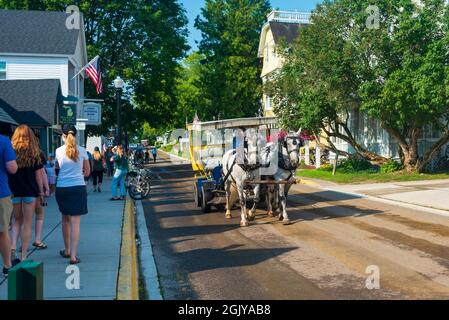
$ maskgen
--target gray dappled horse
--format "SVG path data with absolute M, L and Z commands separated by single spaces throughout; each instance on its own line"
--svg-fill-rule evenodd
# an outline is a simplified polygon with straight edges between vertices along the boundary
M 277 169 L 275 173 L 264 176 L 262 177 L 266 179 L 275 182 L 287 182 L 287 184 L 278 184 L 267 187 L 267 198 L 268 216 L 273 216 L 273 201 L 275 200 L 279 202 L 280 218 L 284 225 L 290 225 L 290 220 L 287 211 L 287 197 L 291 187 L 296 181 L 295 173 L 300 163 L 300 148 L 304 145 L 298 134 L 289 134 L 283 139 L 279 140 L 278 149 L 278 158 Z M 255 188 L 255 192 L 260 192 L 260 188 Z M 255 198 L 259 198 L 259 194 L 255 194 Z M 262 153 L 262 155 L 271 153 L 273 152 Z M 266 146 L 269 148 L 274 146 Z
M 274 190 L 279 190 L 277 194 L 280 200 L 282 213 L 281 217 L 286 225 L 290 223 L 286 209 L 286 199 L 290 187 L 294 182 L 294 173 L 299 166 L 300 156 L 300 149 L 302 142 L 297 134 L 291 134 L 281 138 L 278 142 L 270 143 L 260 151 L 260 157 L 254 154 L 249 154 L 250 159 L 247 159 L 249 163 L 256 163 L 254 157 L 258 158 L 259 166 L 248 166 L 244 165 L 236 150 L 230 150 L 224 155 L 222 163 L 225 177 L 226 205 L 226 218 L 232 218 L 231 209 L 238 195 L 241 208 L 241 219 L 240 226 L 247 227 L 254 216 L 260 197 L 261 185 L 255 185 L 254 189 L 255 199 L 253 208 L 247 213 L 246 205 L 247 195 L 245 181 L 249 182 L 260 180 L 262 176 L 268 180 L 275 181 L 289 181 L 288 185 L 280 185 Z M 271 200 L 272 193 L 268 192 L 269 212 L 272 216 Z

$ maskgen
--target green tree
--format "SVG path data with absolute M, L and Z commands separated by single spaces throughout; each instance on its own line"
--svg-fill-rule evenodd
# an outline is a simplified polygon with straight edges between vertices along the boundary
M 207 119 L 216 118 L 233 118 L 249 116 L 254 116 L 260 108 L 261 91 L 260 62 L 257 55 L 260 31 L 270 10 L 270 6 L 268 0 L 207 0 L 201 16 L 197 17 L 195 25 L 202 33 L 203 38 L 199 46 L 199 52 L 204 56 L 202 73 L 199 81 L 206 100 L 211 102 L 202 113 Z
M 286 55 L 287 65 L 267 90 L 275 93 L 278 104 L 276 111 L 287 124 L 310 128 L 316 132 L 323 130 L 330 137 L 340 138 L 352 145 L 358 153 L 372 160 L 383 160 L 361 146 L 348 125 L 349 114 L 364 112 L 379 120 L 383 128 L 398 142 L 406 168 L 410 171 L 416 170 L 421 171 L 440 147 L 449 141 L 448 122 L 448 52 L 448 10 L 444 0 L 432 0 L 422 1 L 422 7 L 411 0 L 387 0 L 375 2 L 379 9 L 379 28 L 366 27 L 370 17 L 367 9 L 372 1 L 328 0 L 315 11 L 310 27 L 302 29 L 292 51 Z M 443 133 L 442 138 L 426 153 L 419 152 L 418 141 L 425 126 L 430 124 L 437 126 Z
M 183 60 L 179 68 L 179 77 L 178 77 L 175 90 L 178 104 L 177 111 L 173 118 L 177 120 L 177 123 L 174 123 L 174 127 L 179 128 L 184 126 L 186 121 L 190 123 L 197 113 L 201 120 L 207 118 L 206 110 L 210 109 L 210 102 L 204 96 L 200 81 L 202 73 L 204 68 L 201 62 L 204 57 L 197 52 L 193 52 Z

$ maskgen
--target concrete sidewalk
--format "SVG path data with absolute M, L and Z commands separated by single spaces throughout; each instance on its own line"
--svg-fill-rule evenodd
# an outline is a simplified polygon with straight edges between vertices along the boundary
M 449 179 L 420 181 L 383 183 L 367 184 L 341 185 L 315 179 L 301 178 L 303 184 L 307 184 L 324 190 L 344 193 L 367 198 L 374 200 L 390 201 L 394 202 L 398 205 L 411 206 L 409 205 L 420 207 L 424 209 L 434 209 L 444 211 L 449 211 Z
M 88 201 L 89 214 L 81 218 L 81 234 L 78 255 L 82 262 L 78 265 L 80 272 L 80 290 L 67 290 L 66 285 L 66 280 L 69 275 L 65 273 L 70 260 L 61 258 L 59 251 L 64 248 L 61 227 L 61 215 L 58 210 L 55 198 L 49 199 L 49 205 L 46 210 L 46 214 L 43 234 L 44 242 L 48 245 L 48 249 L 39 251 L 32 251 L 29 259 L 44 263 L 44 298 L 51 300 L 109 300 L 116 299 L 118 270 L 119 270 L 124 201 L 116 202 L 109 201 L 111 194 L 110 188 L 111 180 L 105 179 L 102 193 L 93 193 L 91 182 L 88 190 L 89 194 Z M 0 300 L 7 299 L 7 281 L 2 276 L 0 282 Z

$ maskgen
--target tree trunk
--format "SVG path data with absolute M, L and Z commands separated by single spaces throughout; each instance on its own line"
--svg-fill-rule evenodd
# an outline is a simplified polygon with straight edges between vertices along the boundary
M 339 124 L 345 129 L 346 135 L 339 132 L 331 132 L 323 127 L 323 131 L 327 134 L 327 140 L 330 141 L 330 137 L 334 137 L 339 138 L 351 145 L 360 156 L 376 164 L 387 163 L 388 159 L 366 149 L 361 146 L 355 139 L 349 130 L 344 124 Z M 346 152 L 340 151 L 340 155 L 349 156 L 350 154 Z
M 411 173 L 412 172 L 416 172 L 418 168 L 420 161 L 419 156 L 418 139 L 421 134 L 422 130 L 418 128 L 409 129 L 408 142 L 405 137 L 396 130 L 392 128 L 386 128 L 387 132 L 393 137 L 397 140 L 402 152 L 403 160 L 403 164 L 407 172 Z
M 419 161 L 417 167 L 418 172 L 420 172 L 420 173 L 424 172 L 427 165 L 437 154 L 440 149 L 446 144 L 449 142 L 449 131 L 446 131 L 444 135 L 440 138 L 440 140 L 433 145 L 425 154 L 423 157 L 422 161 Z

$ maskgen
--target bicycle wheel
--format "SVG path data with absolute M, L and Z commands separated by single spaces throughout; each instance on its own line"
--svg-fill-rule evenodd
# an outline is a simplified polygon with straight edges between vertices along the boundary
M 140 183 L 136 185 L 137 184 L 130 185 L 129 189 L 129 193 L 130 197 L 134 200 L 143 200 L 147 198 L 149 196 L 150 192 L 150 184 L 147 182 L 140 182 Z

